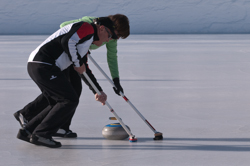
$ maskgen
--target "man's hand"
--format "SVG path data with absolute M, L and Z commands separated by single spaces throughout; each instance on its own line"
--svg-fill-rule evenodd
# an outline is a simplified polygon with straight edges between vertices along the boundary
M 122 93 L 125 93 L 123 92 L 123 88 L 121 87 L 121 85 L 120 85 L 120 81 L 118 77 L 113 79 L 113 81 L 116 87 L 116 88 L 113 87 L 113 88 L 116 94 L 120 96 L 119 92 L 121 91 Z M 116 88 L 118 88 L 116 89 Z
M 102 91 L 101 93 L 100 91 L 101 95 L 98 95 L 96 92 L 95 97 L 96 101 L 98 101 L 102 103 L 102 105 L 105 105 L 105 101 L 107 100 L 107 95 Z
M 74 66 L 74 69 L 80 74 L 82 74 L 87 71 L 86 70 L 85 64 L 81 65 L 83 66 L 77 67 Z

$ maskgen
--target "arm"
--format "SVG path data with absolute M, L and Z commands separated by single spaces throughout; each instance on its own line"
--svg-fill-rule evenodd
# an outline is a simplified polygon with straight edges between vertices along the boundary
M 90 46 L 93 41 L 94 30 L 91 24 L 80 22 L 72 25 L 69 32 L 64 35 L 61 40 L 61 44 L 63 49 L 64 50 L 75 67 L 79 67 L 82 66 L 83 63 L 81 59 L 88 53 L 88 50 Z
M 80 74 L 82 74 L 87 71 L 86 70 L 85 64 L 81 64 L 83 65 L 79 67 L 75 67 L 74 65 L 74 70 L 75 70 Z
M 98 83 L 94 75 L 93 75 L 91 70 L 89 69 L 87 61 L 88 61 L 88 60 L 87 56 L 84 56 L 83 61 L 85 65 L 86 69 L 86 73 L 90 78 L 95 85 L 99 91 L 103 91 L 99 84 Z M 96 94 L 96 92 L 89 82 L 87 80 L 84 76 L 83 79 L 83 80 L 85 83 L 93 93 L 94 94 Z M 96 97 L 98 97 L 97 95 Z
M 117 40 L 112 40 L 110 41 L 106 44 L 107 50 L 107 57 L 108 63 L 112 78 L 113 78 L 113 81 L 116 87 L 117 88 L 113 88 L 116 94 L 119 95 L 120 90 L 123 94 L 124 93 L 123 89 L 120 84 L 119 73 L 118 67 L 117 52 Z
M 82 22 L 80 22 L 74 24 L 69 32 L 63 37 L 61 41 L 63 49 L 67 54 L 72 62 L 76 71 L 78 71 L 78 73 L 83 73 L 86 69 L 86 72 L 95 85 L 97 86 L 98 90 L 102 91 L 102 89 L 97 82 L 97 81 L 89 68 L 88 69 L 87 58 L 88 50 L 93 40 L 94 29 L 93 28 L 90 24 Z M 86 80 L 84 80 L 86 84 L 87 84 L 94 94 L 96 93 L 94 90 Z
M 107 51 L 107 60 L 110 72 L 113 79 L 118 77 L 119 78 L 118 62 L 117 55 L 117 40 L 113 40 L 109 41 L 106 45 Z

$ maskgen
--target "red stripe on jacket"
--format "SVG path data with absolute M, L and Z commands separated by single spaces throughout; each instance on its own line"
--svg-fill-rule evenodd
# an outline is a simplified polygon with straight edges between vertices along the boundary
M 92 27 L 93 26 L 87 23 L 83 23 L 79 29 L 78 28 L 77 33 L 80 39 L 84 38 L 85 37 L 94 33 L 94 28 Z

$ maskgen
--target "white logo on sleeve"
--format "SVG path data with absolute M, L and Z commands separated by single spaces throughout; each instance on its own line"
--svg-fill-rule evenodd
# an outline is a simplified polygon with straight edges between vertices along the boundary
M 50 79 L 51 80 L 55 79 L 56 78 L 58 77 L 53 75 L 52 75 Z

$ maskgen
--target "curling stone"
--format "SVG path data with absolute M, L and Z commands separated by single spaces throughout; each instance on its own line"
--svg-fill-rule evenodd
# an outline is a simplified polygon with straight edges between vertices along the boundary
M 122 140 L 128 138 L 129 136 L 125 130 L 123 128 L 120 123 L 112 123 L 107 125 L 103 128 L 102 133 L 103 137 L 110 140 Z M 126 126 L 130 131 L 130 129 L 126 124 Z

